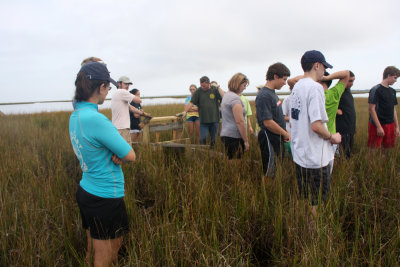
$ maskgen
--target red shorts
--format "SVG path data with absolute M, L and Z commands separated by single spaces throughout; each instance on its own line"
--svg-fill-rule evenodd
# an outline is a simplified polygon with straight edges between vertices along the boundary
M 384 136 L 378 136 L 377 133 L 377 129 L 376 125 L 370 122 L 368 124 L 368 147 L 375 148 L 380 148 L 382 144 L 384 148 L 393 148 L 395 145 L 395 126 L 394 122 L 389 124 L 382 125 L 382 127 L 384 131 Z

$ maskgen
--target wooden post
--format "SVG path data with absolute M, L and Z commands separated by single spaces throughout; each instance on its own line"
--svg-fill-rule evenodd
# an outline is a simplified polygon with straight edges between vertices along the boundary
M 143 127 L 142 132 L 142 139 L 143 143 L 149 144 L 150 142 L 150 124 L 147 124 Z
M 156 132 L 155 136 L 156 134 L 156 143 L 159 143 L 159 140 L 160 132 Z

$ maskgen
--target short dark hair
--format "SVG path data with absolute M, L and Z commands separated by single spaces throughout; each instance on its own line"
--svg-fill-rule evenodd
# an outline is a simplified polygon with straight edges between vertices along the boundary
M 200 83 L 204 83 L 205 82 L 209 83 L 210 81 L 210 79 L 206 76 L 204 76 L 200 78 Z
M 95 80 L 90 80 L 88 79 L 86 74 L 82 71 L 80 71 L 77 76 L 75 83 L 75 94 L 74 98 L 79 102 L 86 101 L 96 92 L 94 91 L 98 91 L 101 85 L 103 84 L 106 86 L 108 86 L 110 82 L 109 81 Z
M 276 75 L 280 78 L 287 76 L 290 76 L 290 70 L 283 64 L 279 62 L 278 62 L 269 66 L 269 67 L 266 74 L 266 78 L 268 81 L 273 80 L 274 80 L 274 75 Z
M 383 79 L 386 79 L 389 75 L 392 76 L 400 76 L 400 70 L 394 66 L 390 66 L 386 67 L 383 73 Z
M 326 84 L 328 88 L 331 86 L 332 82 L 332 80 L 328 80 L 326 81 L 322 81 L 320 82 Z M 326 70 L 324 73 L 324 76 L 328 76 L 329 74 Z
M 133 89 L 129 92 L 134 95 L 136 95 L 136 94 L 139 90 L 136 88 Z
M 351 77 L 355 77 L 354 73 L 353 72 L 349 70 L 350 76 Z
M 314 63 L 301 63 L 301 66 L 304 72 L 308 72 L 312 69 L 313 65 L 317 62 L 312 62 Z

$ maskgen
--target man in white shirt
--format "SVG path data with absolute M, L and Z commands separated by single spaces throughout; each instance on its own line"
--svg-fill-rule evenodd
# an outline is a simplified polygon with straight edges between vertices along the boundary
M 130 128 L 130 119 L 129 110 L 132 110 L 132 112 L 142 115 L 143 112 L 137 109 L 130 105 L 130 102 L 141 103 L 141 99 L 132 94 L 128 91 L 129 87 L 132 83 L 130 79 L 126 76 L 121 76 L 117 82 L 118 86 L 117 91 L 113 94 L 111 102 L 112 116 L 112 122 L 119 132 L 124 139 L 131 145 Z
M 296 176 L 300 195 L 307 198 L 311 190 L 312 210 L 313 215 L 316 216 L 320 189 L 322 193 L 321 199 L 324 200 L 329 192 L 330 179 L 329 162 L 334 158 L 334 150 L 332 144 L 338 144 L 342 141 L 339 133 L 331 134 L 327 128 L 328 117 L 325 108 L 325 101 L 324 90 L 321 84 L 318 83 L 323 76 L 326 68 L 333 68 L 330 64 L 326 62 L 325 58 L 321 52 L 314 50 L 306 52 L 301 59 L 301 63 L 304 73 L 304 78 L 298 81 L 295 85 L 290 96 L 290 101 L 289 105 L 290 111 L 290 120 L 292 140 L 291 148 L 296 168 Z

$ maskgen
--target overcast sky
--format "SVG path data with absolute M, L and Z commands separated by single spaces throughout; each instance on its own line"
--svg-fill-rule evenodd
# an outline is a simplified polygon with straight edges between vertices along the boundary
M 251 80 L 247 92 L 255 92 L 256 85 L 265 83 L 265 74 L 269 65 L 279 61 L 288 66 L 293 76 L 301 74 L 300 58 L 306 50 L 316 49 L 324 53 L 327 61 L 334 66 L 331 72 L 350 68 L 357 76 L 353 89 L 368 89 L 381 81 L 383 69 L 390 64 L 400 67 L 400 0 L 364 0 L 360 1 L 342 0 L 265 1 L 207 0 L 200 1 L 182 0 L 142 0 L 120 1 L 96 0 L 56 0 L 52 1 L 2 0 L 0 6 L 0 73 L 3 85 L 0 91 L 0 102 L 15 102 L 72 99 L 74 92 L 74 81 L 82 60 L 91 55 L 105 60 L 114 80 L 125 74 L 134 81 L 133 87 L 141 90 L 143 96 L 176 95 L 189 94 L 188 88 L 191 83 L 199 84 L 199 77 L 206 75 L 219 82 L 225 90 L 231 76 L 238 72 L 246 74 Z M 398 82 L 393 88 L 400 87 Z

